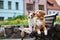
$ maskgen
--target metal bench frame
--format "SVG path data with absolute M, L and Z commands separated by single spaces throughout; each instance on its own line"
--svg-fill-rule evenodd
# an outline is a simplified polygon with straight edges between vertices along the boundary
M 48 35 L 46 35 L 52 38 L 52 32 L 54 31 L 53 27 L 54 29 L 54 22 L 56 18 L 56 16 L 59 14 L 54 14 L 50 15 L 46 15 L 45 17 L 45 20 L 46 26 L 48 30 Z M 37 38 L 40 38 L 38 35 L 35 40 L 40 40 Z M 41 36 L 46 37 L 43 33 Z M 44 40 L 45 40 L 45 39 L 44 38 Z M 51 40 L 51 39 L 50 38 L 50 40 Z

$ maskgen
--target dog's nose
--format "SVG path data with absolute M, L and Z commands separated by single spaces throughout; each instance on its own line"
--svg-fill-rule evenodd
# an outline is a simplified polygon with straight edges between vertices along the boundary
M 28 18 L 30 18 L 29 16 Z

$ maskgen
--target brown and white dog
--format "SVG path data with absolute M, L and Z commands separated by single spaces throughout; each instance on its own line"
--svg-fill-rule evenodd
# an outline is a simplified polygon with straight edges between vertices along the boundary
M 47 28 L 45 26 L 45 18 L 44 20 L 45 12 L 42 10 L 37 10 L 36 13 L 37 20 L 36 23 L 36 27 L 35 28 L 39 35 L 41 33 L 40 30 L 42 28 L 43 28 L 45 36 L 46 34 L 47 36 Z
M 24 37 L 24 32 L 31 33 L 34 28 L 35 30 L 34 25 L 34 20 L 35 14 L 36 13 L 32 12 L 28 14 L 28 22 L 29 28 L 24 28 L 21 33 L 21 36 Z

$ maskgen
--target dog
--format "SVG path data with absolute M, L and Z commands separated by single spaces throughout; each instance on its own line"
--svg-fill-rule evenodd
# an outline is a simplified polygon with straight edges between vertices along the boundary
M 47 36 L 47 28 L 45 26 L 45 19 L 44 18 L 45 12 L 41 10 L 39 10 L 34 13 L 29 13 L 28 16 L 28 22 L 29 28 L 24 28 L 21 33 L 21 36 L 24 37 L 24 32 L 31 33 L 33 31 L 31 30 L 35 30 L 38 34 L 41 34 L 40 29 L 43 28 L 45 36 L 46 34 Z M 36 16 L 36 17 L 35 18 L 35 16 Z
M 36 26 L 35 28 L 38 34 L 41 34 L 40 30 L 42 27 L 44 31 L 44 35 L 47 35 L 47 28 L 45 26 L 45 18 L 44 20 L 45 12 L 42 10 L 38 10 L 35 12 L 37 17 Z
M 24 32 L 29 33 L 29 34 L 33 31 L 31 30 L 35 30 L 34 25 L 34 20 L 35 14 L 36 13 L 32 12 L 28 14 L 28 22 L 29 28 L 24 28 L 21 33 L 21 36 L 24 37 Z

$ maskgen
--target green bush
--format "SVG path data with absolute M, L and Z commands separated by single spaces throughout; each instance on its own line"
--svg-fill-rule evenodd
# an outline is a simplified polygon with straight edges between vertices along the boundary
M 10 18 L 9 18 L 6 20 L 0 22 L 0 25 L 19 25 L 24 24 L 22 25 L 28 24 L 27 19 L 28 21 L 27 16 L 23 15 L 18 15 L 18 16 Z
M 15 19 L 20 18 L 22 20 L 27 19 L 27 16 L 23 15 L 18 15 L 20 16 L 15 17 Z
M 27 19 L 27 16 L 25 15 L 19 15 L 15 17 L 14 15 L 12 18 L 8 18 L 7 20 L 14 20 L 19 19 L 23 20 Z
M 60 16 L 57 16 L 55 22 L 60 22 Z

